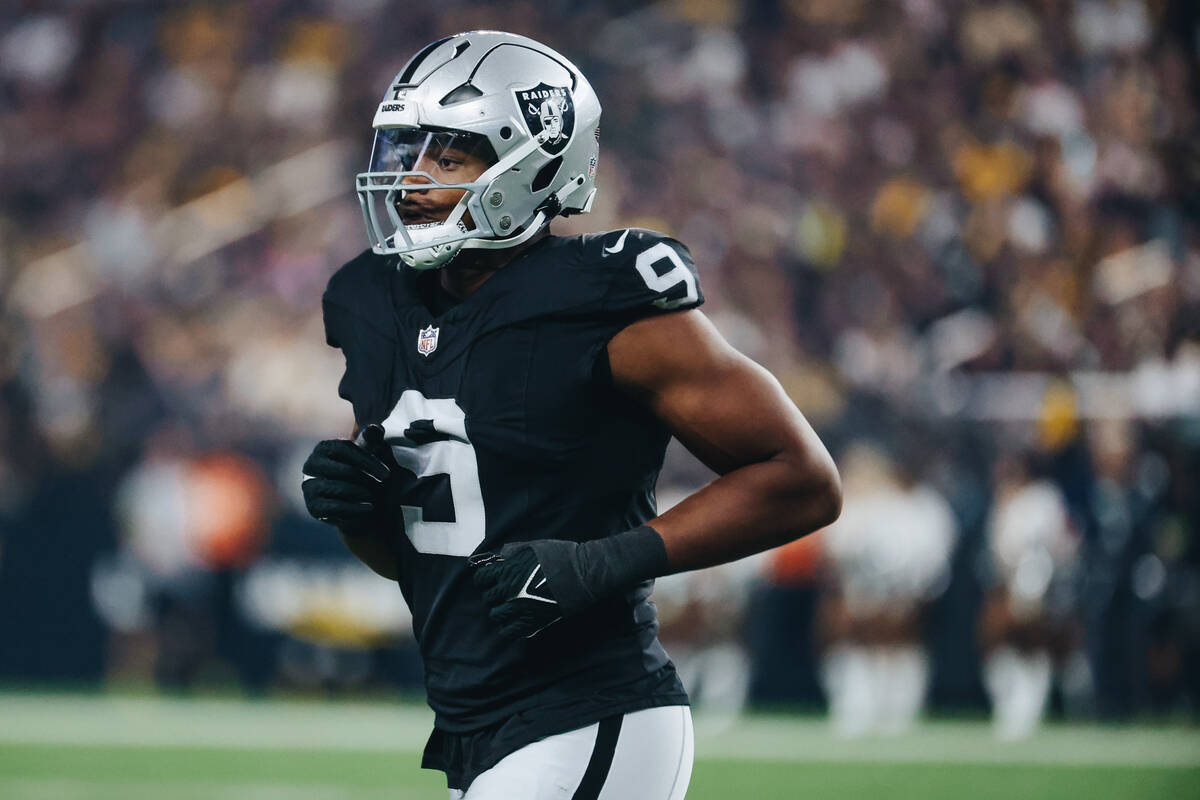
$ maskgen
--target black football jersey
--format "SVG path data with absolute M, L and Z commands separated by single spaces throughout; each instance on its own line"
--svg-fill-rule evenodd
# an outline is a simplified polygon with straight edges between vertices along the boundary
M 485 768 L 511 750 L 544 736 L 587 725 L 613 713 L 687 702 L 673 668 L 659 642 L 649 583 L 524 641 L 500 637 L 471 578 L 466 557 L 511 543 L 546 538 L 586 541 L 632 528 L 655 516 L 654 489 L 669 434 L 660 422 L 615 391 L 608 372 L 606 344 L 622 328 L 649 315 L 696 307 L 703 301 L 691 256 L 681 243 L 652 232 L 633 229 L 576 237 L 549 237 L 530 247 L 460 303 L 448 303 L 435 274 L 397 268 L 398 260 L 365 252 L 335 273 L 322 300 L 328 343 L 343 350 L 347 366 L 338 393 L 351 402 L 358 426 L 381 422 L 399 464 L 413 474 L 396 503 L 394 535 L 400 549 L 398 584 L 412 610 L 414 630 L 425 664 L 428 701 L 436 713 L 435 734 L 426 755 L 426 765 L 448 770 Z M 472 746 L 470 737 L 481 731 L 499 732 Z

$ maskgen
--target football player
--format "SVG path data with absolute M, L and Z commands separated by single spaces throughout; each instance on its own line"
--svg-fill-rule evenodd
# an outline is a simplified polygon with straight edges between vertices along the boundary
M 993 469 L 994 500 L 985 528 L 992 580 L 980 618 L 980 641 L 984 652 L 983 679 L 992 704 L 994 732 L 1000 739 L 1017 740 L 1032 737 L 1042 722 L 1057 670 L 1065 667 L 1076 645 L 1075 591 L 1079 566 L 1079 542 L 1064 495 L 1054 481 L 1034 475 L 1030 458 L 1010 453 L 996 460 Z
M 562 798 L 682 799 L 690 778 L 693 754 L 687 695 L 657 637 L 655 609 L 648 599 L 654 577 L 722 563 L 784 543 L 829 523 L 840 511 L 840 480 L 826 449 L 771 375 L 732 349 L 697 309 L 703 299 L 689 252 L 681 243 L 651 231 L 630 229 L 575 237 L 553 237 L 546 228 L 553 217 L 589 211 L 595 195 L 600 106 L 591 85 L 569 60 L 538 42 L 505 33 L 476 31 L 433 42 L 414 56 L 387 88 L 374 119 L 375 136 L 369 169 L 356 180 L 371 247 L 333 275 L 322 302 L 328 342 L 343 351 L 346 367 L 338 392 L 353 405 L 356 423 L 353 439 L 320 441 L 306 463 L 304 487 L 309 513 L 337 527 L 349 548 L 378 573 L 396 581 L 412 609 L 435 724 L 421 763 L 446 772 L 452 798 L 479 800 Z M 672 433 L 721 477 L 659 517 L 655 513 L 654 486 Z

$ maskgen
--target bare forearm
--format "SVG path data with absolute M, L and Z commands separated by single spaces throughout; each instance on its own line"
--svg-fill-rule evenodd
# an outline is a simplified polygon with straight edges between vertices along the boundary
M 371 535 L 348 535 L 339 529 L 339 534 L 349 550 L 362 562 L 379 575 L 393 581 L 398 579 L 397 558 L 395 551 L 385 542 L 378 537 Z
M 774 459 L 739 468 L 724 475 L 649 523 L 663 538 L 671 571 L 676 572 L 702 568 L 737 559 L 784 544 L 827 525 L 836 518 L 840 510 L 840 485 L 832 462 L 799 468 L 787 459 Z

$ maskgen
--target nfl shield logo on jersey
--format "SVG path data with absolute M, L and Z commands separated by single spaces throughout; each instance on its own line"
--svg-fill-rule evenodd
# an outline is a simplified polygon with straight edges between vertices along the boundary
M 420 354 L 424 356 L 428 356 L 436 349 L 438 342 L 439 329 L 431 325 L 426 328 L 419 330 L 417 349 Z

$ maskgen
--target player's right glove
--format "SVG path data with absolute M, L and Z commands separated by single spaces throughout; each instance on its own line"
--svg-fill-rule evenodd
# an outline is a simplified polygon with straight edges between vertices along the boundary
M 348 535 L 361 535 L 377 530 L 390 481 L 395 475 L 390 449 L 383 441 L 383 428 L 373 424 L 364 429 L 365 449 L 349 440 L 339 439 L 323 440 L 317 444 L 302 468 L 304 477 L 302 485 L 306 508 L 315 519 L 335 526 Z

